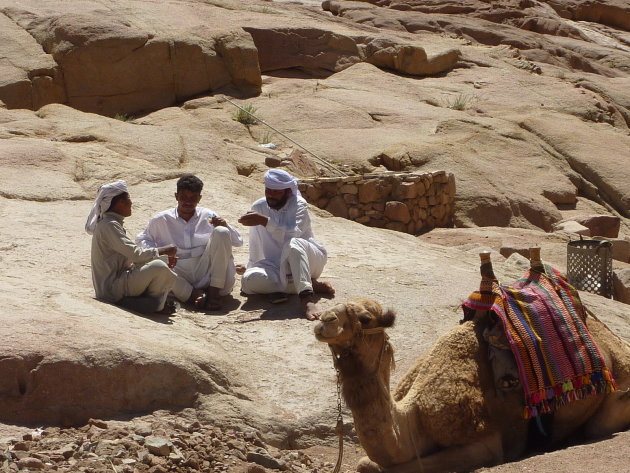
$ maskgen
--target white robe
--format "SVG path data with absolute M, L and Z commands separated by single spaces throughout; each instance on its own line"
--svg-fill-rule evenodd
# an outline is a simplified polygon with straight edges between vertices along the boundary
M 270 218 L 266 226 L 258 225 L 250 228 L 249 254 L 248 268 L 263 268 L 267 276 L 271 278 L 280 291 L 287 292 L 290 280 L 286 276 L 292 273 L 288 259 L 291 240 L 295 238 L 302 240 L 300 247 L 304 250 L 303 254 L 307 257 L 308 279 L 320 277 L 327 260 L 327 251 L 314 237 L 307 202 L 300 196 L 292 195 L 281 209 L 277 210 L 270 208 L 264 197 L 253 203 L 252 210 Z M 252 287 L 248 288 L 247 282 L 243 281 L 243 292 L 255 293 L 259 291 Z M 292 275 L 292 280 L 306 279 L 298 275 Z M 301 287 L 295 287 L 296 292 L 300 292 Z
M 211 210 L 201 207 L 197 207 L 193 216 L 187 221 L 179 216 L 176 208 L 169 209 L 156 214 L 149 222 L 146 229 L 137 236 L 137 243 L 144 248 L 153 248 L 173 244 L 177 247 L 178 264 L 172 269 L 178 276 L 178 280 L 173 289 L 174 295 L 181 300 L 186 300 L 190 295 L 193 288 L 204 288 L 209 285 L 222 288 L 221 293 L 226 294 L 231 291 L 235 281 L 235 266 L 231 248 L 242 246 L 243 240 L 239 232 L 228 224 L 229 235 L 221 234 L 221 244 L 213 243 L 213 236 L 219 237 L 217 230 L 210 222 L 211 218 L 218 215 Z M 225 241 L 223 237 L 228 237 L 229 241 Z

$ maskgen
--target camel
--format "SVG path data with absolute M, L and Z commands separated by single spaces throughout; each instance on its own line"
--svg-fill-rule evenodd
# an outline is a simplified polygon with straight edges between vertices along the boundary
M 523 391 L 503 392 L 496 389 L 484 339 L 479 317 L 462 323 L 440 338 L 428 353 L 421 357 L 402 379 L 394 392 L 390 393 L 390 375 L 395 355 L 385 330 L 394 324 L 396 315 L 373 300 L 357 298 L 346 301 L 322 312 L 314 331 L 317 339 L 328 344 L 335 358 L 344 399 L 353 416 L 358 438 L 368 457 L 361 459 L 357 467 L 358 472 L 415 473 L 463 472 L 515 460 L 527 452 L 528 422 L 523 416 Z M 616 336 L 598 318 L 587 317 L 587 326 L 619 388 L 612 393 L 593 395 L 564 405 L 554 413 L 550 437 L 551 446 L 575 438 L 597 438 L 627 429 L 630 425 L 630 345 Z M 494 277 L 488 258 L 482 266 L 482 277 Z

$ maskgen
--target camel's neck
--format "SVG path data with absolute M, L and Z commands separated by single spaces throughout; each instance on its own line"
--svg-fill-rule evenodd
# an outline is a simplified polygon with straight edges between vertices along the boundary
M 385 343 L 381 337 L 373 337 L 378 339 L 372 343 L 371 348 L 367 343 L 355 348 L 339 360 L 343 392 L 346 403 L 352 412 L 358 437 L 362 446 L 370 458 L 382 466 L 389 466 L 413 458 L 417 449 L 413 444 L 412 438 L 417 438 L 416 426 L 410 426 L 406 415 L 399 407 L 391 396 L 389 387 L 390 375 L 390 368 L 393 358 L 393 351 L 388 343 L 384 345 L 384 349 L 375 349 L 374 343 L 378 343 L 380 348 Z M 415 431 L 410 432 L 410 427 Z

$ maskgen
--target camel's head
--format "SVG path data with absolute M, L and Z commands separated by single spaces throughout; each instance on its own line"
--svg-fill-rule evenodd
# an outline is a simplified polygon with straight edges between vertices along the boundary
M 338 304 L 322 313 L 314 330 L 316 338 L 321 341 L 327 343 L 332 347 L 346 348 L 352 344 L 354 339 L 368 333 L 384 329 L 393 325 L 395 320 L 395 313 L 390 310 L 384 310 L 380 304 L 372 300 L 366 299 L 351 299 L 343 303 Z

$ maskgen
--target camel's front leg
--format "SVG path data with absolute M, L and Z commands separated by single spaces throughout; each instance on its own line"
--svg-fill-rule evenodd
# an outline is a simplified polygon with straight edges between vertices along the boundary
M 404 463 L 385 468 L 381 468 L 366 457 L 360 461 L 356 470 L 361 473 L 434 473 L 463 472 L 482 467 L 495 465 L 503 462 L 502 441 L 499 433 L 487 436 L 472 443 L 460 446 L 446 448 L 435 453 Z

